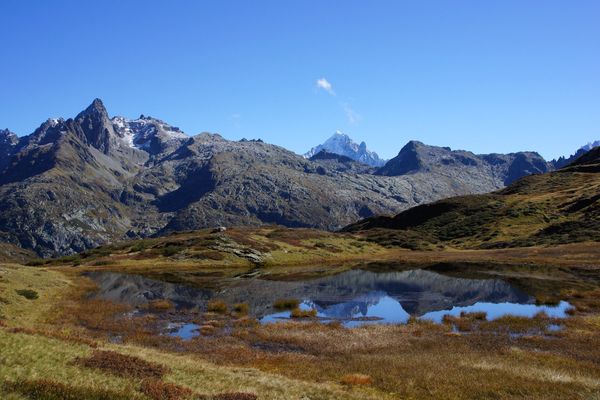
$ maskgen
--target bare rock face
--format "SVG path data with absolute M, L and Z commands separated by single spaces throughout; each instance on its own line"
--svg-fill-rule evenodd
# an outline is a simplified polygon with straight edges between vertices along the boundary
M 429 146 L 417 141 L 411 141 L 403 147 L 397 156 L 389 161 L 375 173 L 379 175 L 396 176 L 425 171 L 432 172 L 444 168 L 449 174 L 452 170 L 457 175 L 463 175 L 463 180 L 490 180 L 498 189 L 526 175 L 544 173 L 553 169 L 552 165 L 544 160 L 537 152 L 522 152 L 507 154 L 496 154 L 476 155 L 468 151 L 458 150 L 453 151 L 449 148 L 445 147 Z
M 173 231 L 219 226 L 277 224 L 293 227 L 312 227 L 324 229 L 337 229 L 359 219 L 379 214 L 393 214 L 413 206 L 456 195 L 487 192 L 503 187 L 516 156 L 495 155 L 493 162 L 464 151 L 460 153 L 415 143 L 410 144 L 412 155 L 403 149 L 400 155 L 379 170 L 348 159 L 323 155 L 308 159 L 277 146 L 257 141 L 229 141 L 216 134 L 204 133 L 191 137 L 161 120 L 145 116 L 132 120 L 121 117 L 110 118 L 102 102 L 98 99 L 73 119 L 52 119 L 44 122 L 33 134 L 19 138 L 7 131 L 0 132 L 0 240 L 33 250 L 43 256 L 67 254 L 125 238 L 139 238 Z M 536 172 L 525 163 L 516 165 L 517 171 Z

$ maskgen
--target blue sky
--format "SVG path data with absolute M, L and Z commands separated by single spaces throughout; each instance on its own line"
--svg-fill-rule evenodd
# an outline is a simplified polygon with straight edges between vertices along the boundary
M 31 132 L 48 117 L 72 117 L 98 96 L 103 99 L 111 115 L 135 117 L 142 113 L 160 118 L 193 135 L 202 131 L 218 132 L 228 139 L 258 138 L 302 153 L 340 129 L 389 159 L 409 140 L 416 139 L 431 144 L 471 150 L 478 153 L 536 150 L 548 159 L 571 152 L 600 135 L 600 1 L 508 1 L 210 1 L 59 1 L 1 0 L 0 7 L 0 125 L 23 135 Z

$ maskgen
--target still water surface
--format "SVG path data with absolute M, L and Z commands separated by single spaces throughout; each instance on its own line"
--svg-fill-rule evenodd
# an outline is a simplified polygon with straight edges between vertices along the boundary
M 225 279 L 218 285 L 219 289 L 204 289 L 152 280 L 141 276 L 107 272 L 95 272 L 87 275 L 100 287 L 95 297 L 129 304 L 135 307 L 141 307 L 154 299 L 168 299 L 174 303 L 178 310 L 193 310 L 204 311 L 210 299 L 221 299 L 231 306 L 237 303 L 247 303 L 250 308 L 250 314 L 263 323 L 272 323 L 290 318 L 290 311 L 277 311 L 272 304 L 281 299 L 298 299 L 302 309 L 316 309 L 318 318 L 324 322 L 338 320 L 348 327 L 377 323 L 406 323 L 411 316 L 440 323 L 445 315 L 458 315 L 462 312 L 486 312 L 489 321 L 507 315 L 531 317 L 542 311 L 554 318 L 565 318 L 570 305 L 563 300 L 556 305 L 537 305 L 534 298 L 521 290 L 500 279 L 474 279 L 449 276 L 423 269 L 418 269 L 393 272 L 375 272 L 357 269 L 325 277 L 291 281 L 279 281 L 257 277 Z M 171 334 L 185 338 L 193 337 L 199 333 L 195 324 L 180 323 L 171 327 Z

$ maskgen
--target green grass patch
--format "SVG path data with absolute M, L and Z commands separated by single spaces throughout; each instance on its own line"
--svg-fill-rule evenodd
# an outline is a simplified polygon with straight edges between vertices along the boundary
M 39 298 L 39 295 L 37 291 L 30 289 L 19 289 L 14 291 L 19 295 L 29 300 L 35 300 Z

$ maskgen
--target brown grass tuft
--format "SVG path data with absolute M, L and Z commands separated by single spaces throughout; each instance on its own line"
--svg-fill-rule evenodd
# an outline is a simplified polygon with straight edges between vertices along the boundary
M 223 393 L 212 396 L 212 400 L 255 400 L 258 398 L 257 395 L 251 393 L 239 392 L 231 392 L 227 393 Z
M 487 313 L 485 312 L 466 312 L 462 311 L 460 314 L 460 318 L 466 318 L 472 320 L 486 320 L 487 318 Z
M 141 391 L 152 400 L 178 400 L 191 399 L 193 395 L 192 390 L 172 383 L 168 383 L 160 380 L 146 380 L 142 382 Z M 197 397 L 193 398 L 197 400 Z
M 317 310 L 315 309 L 303 310 L 299 308 L 296 308 L 291 311 L 290 317 L 291 315 L 291 318 L 313 318 L 317 316 Z
M 80 358 L 76 359 L 76 363 L 88 368 L 99 369 L 112 374 L 123 377 L 144 378 L 152 378 L 157 379 L 162 378 L 164 374 L 168 372 L 167 368 L 160 364 L 149 362 L 137 357 L 125 355 L 112 351 L 106 351 L 96 350 L 89 358 Z
M 360 385 L 369 385 L 372 383 L 372 379 L 369 375 L 359 374 L 347 374 L 349 375 L 344 375 L 340 380 L 341 383 L 347 385 L 353 386 Z
M 153 300 L 148 303 L 148 309 L 151 311 L 160 312 L 170 310 L 174 308 L 174 305 L 170 300 L 166 299 L 155 299 L 157 300 Z
M 211 300 L 210 302 L 209 300 L 207 307 L 207 311 L 216 313 L 220 313 L 223 314 L 227 312 L 227 304 L 221 300 Z

